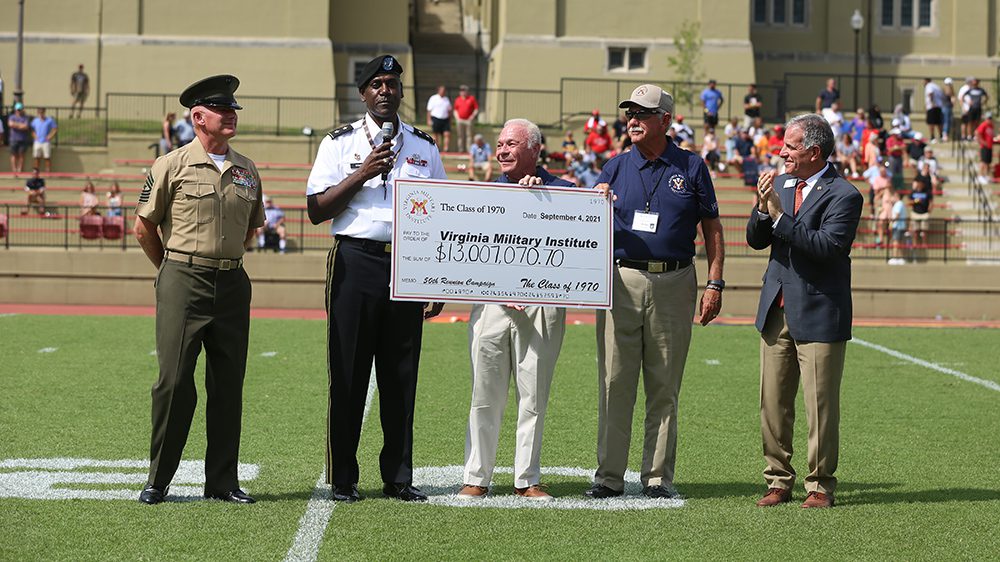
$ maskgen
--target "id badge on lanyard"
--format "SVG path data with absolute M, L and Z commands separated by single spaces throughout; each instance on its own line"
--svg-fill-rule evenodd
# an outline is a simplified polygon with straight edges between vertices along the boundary
M 654 212 L 642 211 L 637 210 L 634 214 L 632 230 L 644 232 L 655 233 L 657 228 L 658 220 L 658 213 Z
M 647 190 L 640 174 L 640 179 L 643 183 L 644 192 L 646 192 L 646 202 L 644 210 L 635 210 L 633 219 L 632 230 L 642 232 L 655 233 L 657 229 L 659 213 L 650 211 L 650 207 L 652 199 L 656 192 L 666 170 L 665 169 L 660 172 L 659 178 L 655 182 L 651 191 Z

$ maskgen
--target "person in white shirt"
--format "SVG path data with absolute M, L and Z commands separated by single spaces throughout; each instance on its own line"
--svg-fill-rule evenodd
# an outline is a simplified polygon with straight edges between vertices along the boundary
M 930 143 L 936 143 L 938 138 L 942 135 L 943 114 L 942 110 L 945 103 L 945 98 L 943 90 L 929 78 L 924 78 L 924 91 L 926 114 L 926 121 L 929 131 Z
M 432 129 L 434 140 L 441 151 L 447 152 L 450 145 L 450 126 L 453 108 L 450 98 L 447 95 L 445 85 L 440 85 L 437 90 L 437 93 L 430 97 L 427 104 L 427 123 Z
M 334 240 L 327 261 L 327 284 L 329 401 L 326 455 L 326 482 L 333 486 L 332 500 L 351 503 L 360 499 L 357 487 L 359 472 L 357 453 L 372 365 L 376 363 L 384 444 L 379 461 L 384 496 L 405 501 L 427 501 L 427 496 L 413 486 L 413 418 L 423 319 L 438 315 L 443 305 L 389 300 L 393 202 L 392 183 L 399 179 L 447 179 L 440 156 L 430 136 L 401 121 L 397 113 L 404 93 L 400 79 L 402 66 L 388 54 L 371 60 L 358 77 L 357 86 L 368 111 L 362 119 L 334 130 L 321 141 L 307 185 L 307 211 L 313 225 L 329 220 Z
M 960 88 L 957 94 L 957 98 L 961 103 L 961 128 L 962 140 L 972 140 L 974 127 L 971 123 L 969 113 L 970 107 L 970 103 L 966 98 L 965 94 L 972 88 L 973 77 L 967 77 L 964 83 Z
M 844 122 L 844 118 L 839 101 L 834 101 L 830 107 L 824 108 L 822 110 L 822 115 L 830 125 L 834 135 L 834 138 L 840 138 Z

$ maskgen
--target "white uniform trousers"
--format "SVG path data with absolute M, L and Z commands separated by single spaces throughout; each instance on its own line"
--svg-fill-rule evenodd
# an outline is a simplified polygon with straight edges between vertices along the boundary
M 522 311 L 499 305 L 474 305 L 470 315 L 470 351 L 472 370 L 472 397 L 466 443 L 464 484 L 489 487 L 494 472 L 501 423 L 508 395 L 510 377 L 515 379 L 515 393 L 518 409 L 514 471 L 514 486 L 521 489 L 540 482 L 540 457 L 544 418 L 553 374 L 565 332 L 565 308 L 529 306 Z

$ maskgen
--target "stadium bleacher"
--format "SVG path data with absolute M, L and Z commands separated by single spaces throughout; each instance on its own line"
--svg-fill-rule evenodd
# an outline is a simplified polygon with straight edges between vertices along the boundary
M 17 177 L 10 173 L 0 173 L 0 212 L 9 216 L 5 229 L 13 244 L 32 243 L 43 246 L 60 246 L 77 248 L 110 246 L 115 247 L 137 247 L 131 236 L 115 236 L 115 225 L 105 235 L 103 223 L 85 228 L 79 221 L 79 193 L 88 179 L 96 183 L 101 202 L 112 181 L 119 181 L 125 197 L 126 217 L 123 228 L 130 229 L 136 198 L 153 159 L 123 159 L 114 160 L 114 168 L 96 173 L 53 173 L 44 176 L 47 184 L 47 204 L 53 216 L 47 218 L 23 213 L 25 173 Z M 328 249 L 329 228 L 326 224 L 312 225 L 306 214 L 304 190 L 311 164 L 302 162 L 263 162 L 257 162 L 265 192 L 285 212 L 288 232 L 288 252 Z M 726 244 L 731 254 L 753 255 L 746 248 L 744 237 L 745 218 L 754 200 L 754 189 L 744 186 L 738 173 L 719 173 L 714 181 L 725 231 Z M 939 193 L 934 202 L 930 232 L 926 244 L 910 247 L 911 258 L 918 260 L 946 256 L 950 259 L 961 258 L 962 240 L 955 228 L 948 194 Z M 855 242 L 855 256 L 881 258 L 886 255 L 886 248 L 876 240 L 874 221 L 865 215 Z M 449 152 L 442 155 L 448 177 L 457 180 L 467 180 L 466 154 Z M 855 179 L 854 183 L 864 194 L 869 190 L 864 181 Z M 909 185 L 914 170 L 906 169 L 904 185 Z M 549 171 L 560 175 L 564 170 L 552 166 Z

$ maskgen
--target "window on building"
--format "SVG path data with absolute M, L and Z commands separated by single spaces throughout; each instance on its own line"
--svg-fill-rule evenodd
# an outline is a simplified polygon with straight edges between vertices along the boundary
M 646 53 L 647 51 L 645 47 L 608 47 L 608 70 L 621 72 L 626 71 L 637 71 L 646 69 Z
M 931 13 L 932 5 L 932 0 L 920 0 L 919 5 L 919 12 L 918 27 L 931 27 L 932 23 Z
M 900 27 L 909 28 L 913 27 L 913 0 L 900 0 Z
M 784 24 L 786 21 L 786 4 L 785 0 L 772 0 L 772 22 L 776 24 Z
M 804 25 L 806 22 L 805 0 L 792 0 L 792 24 L 799 25 Z
M 893 0 L 883 0 L 881 18 L 883 27 L 892 27 L 894 24 L 894 7 Z
M 800 26 L 808 26 L 808 0 L 753 0 L 751 4 L 752 22 L 759 25 L 774 25 L 783 26 L 787 25 Z
M 628 66 L 629 70 L 639 70 L 645 68 L 646 50 L 643 48 L 631 48 L 629 51 Z
M 911 30 L 932 27 L 933 19 L 932 15 L 935 8 L 934 0 L 882 0 L 880 13 L 881 27 L 902 30 Z

